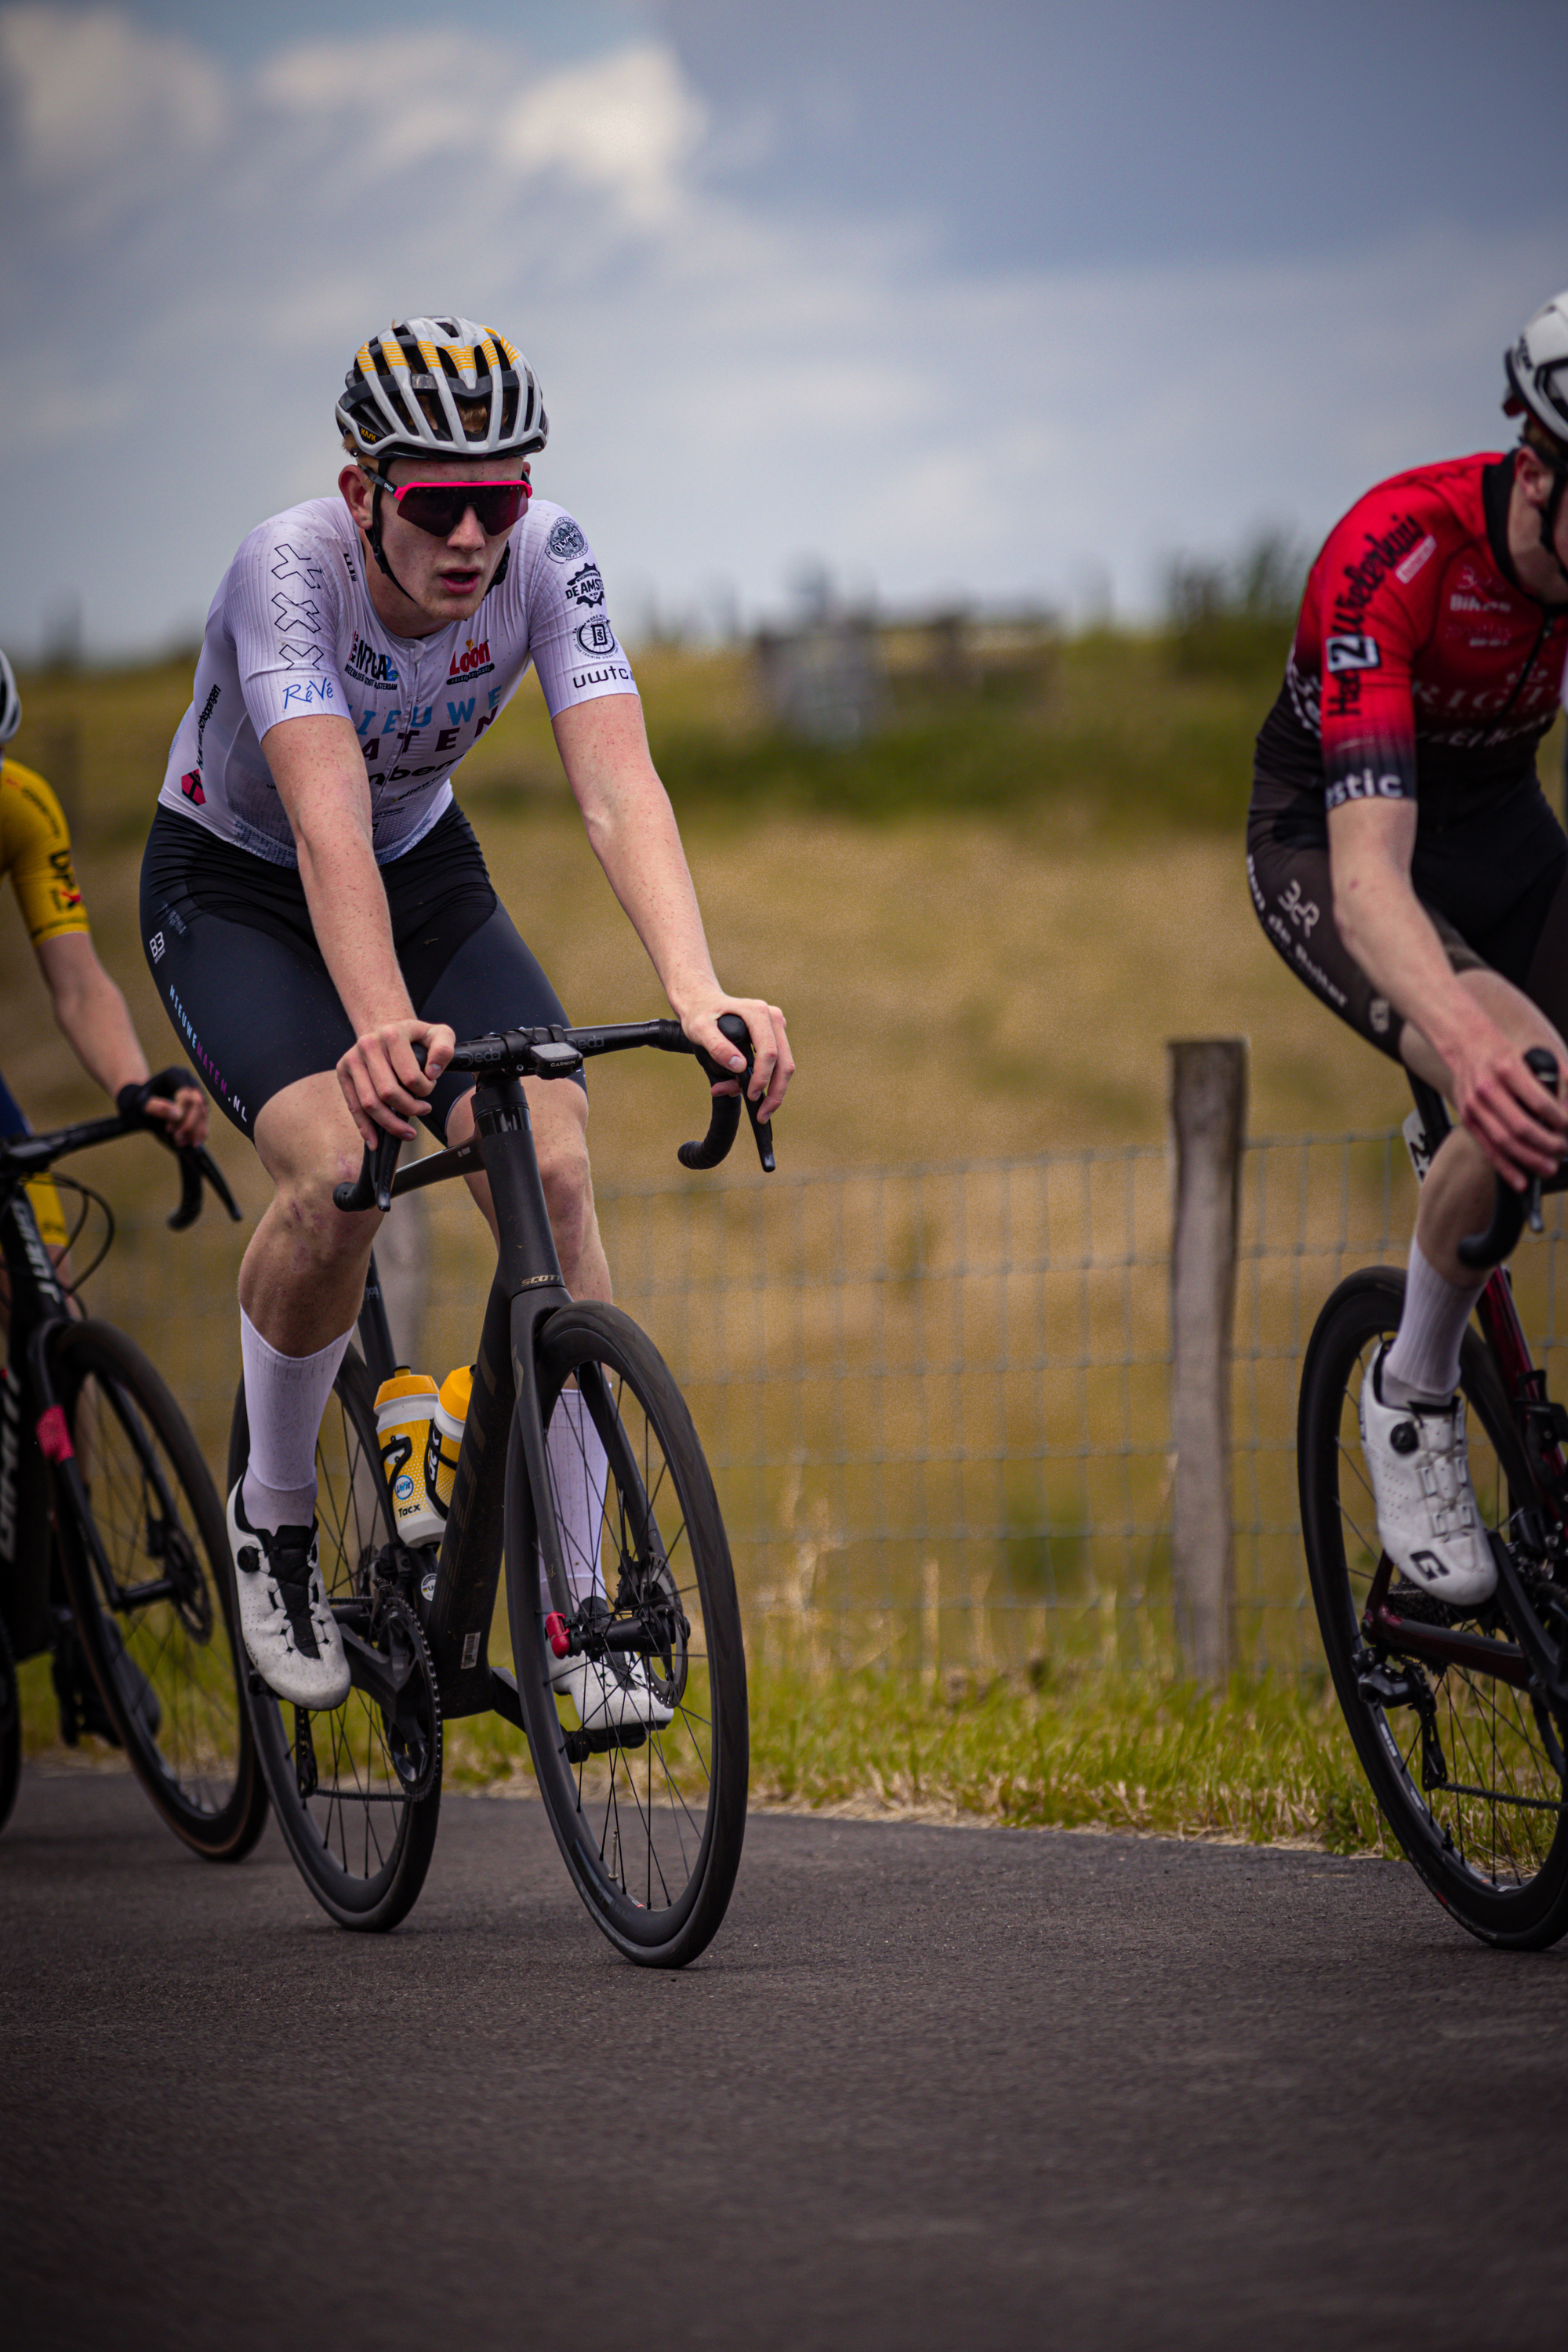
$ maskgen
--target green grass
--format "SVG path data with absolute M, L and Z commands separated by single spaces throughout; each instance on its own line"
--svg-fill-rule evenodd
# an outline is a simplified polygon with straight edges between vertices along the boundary
M 955 1669 L 935 1689 L 921 1681 L 872 1675 L 752 1675 L 750 1689 L 752 1806 L 890 1819 L 910 1814 L 1020 1828 L 1054 1827 L 1310 1846 L 1340 1854 L 1391 1852 L 1331 1689 L 1299 1678 L 1237 1679 L 1220 1695 L 1129 1674 L 978 1680 Z M 447 1725 L 444 1781 L 452 1790 L 513 1789 L 531 1797 L 534 1789 L 523 1736 L 492 1715 Z M 20 1670 L 26 1752 L 32 1760 L 63 1763 L 47 1659 L 35 1659 Z M 81 1760 L 111 1761 L 97 1741 L 85 1740 Z
M 1384 1853 L 1382 1827 L 1331 1693 L 1288 1680 L 1236 1681 L 1219 1696 L 1133 1676 L 1096 1675 L 1039 1685 L 1000 1678 L 984 1686 L 958 1673 L 937 1690 L 885 1677 L 843 1676 L 825 1683 L 771 1676 L 752 1688 L 752 1802 L 805 1810 L 837 1809 L 880 1815 L 917 1811 L 1011 1826 L 1090 1829 L 1312 1845 L 1337 1853 Z
M 1237 1680 L 1220 1696 L 1136 1676 L 1092 1675 L 1053 1682 L 998 1678 L 985 1685 L 955 1672 L 935 1690 L 920 1682 L 879 1675 L 793 1676 L 774 1672 L 751 1679 L 752 1805 L 891 1818 L 910 1813 L 1018 1827 L 1095 1829 L 1268 1843 L 1304 1843 L 1338 1853 L 1387 1852 L 1381 1823 L 1331 1691 L 1289 1680 Z M 510 1783 L 531 1790 L 524 1739 L 496 1718 L 487 1717 L 447 1727 L 447 1782 L 470 1790 Z

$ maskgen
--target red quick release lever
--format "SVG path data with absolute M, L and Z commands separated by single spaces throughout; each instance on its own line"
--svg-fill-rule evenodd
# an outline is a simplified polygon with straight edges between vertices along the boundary
M 544 1631 L 551 1648 L 556 1657 L 563 1658 L 569 1654 L 571 1646 L 570 1634 L 566 1620 L 560 1612 L 552 1612 L 544 1620 Z

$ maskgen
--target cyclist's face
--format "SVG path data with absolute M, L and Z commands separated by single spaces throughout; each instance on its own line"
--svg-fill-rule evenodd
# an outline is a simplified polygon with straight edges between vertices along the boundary
M 436 626 L 471 616 L 487 593 L 504 551 L 508 534 L 487 535 L 470 507 L 445 540 L 407 522 L 393 499 L 384 496 L 380 503 L 382 544 L 400 589 Z M 393 485 L 452 479 L 468 482 L 515 480 L 529 476 L 529 461 L 513 457 L 468 458 L 448 463 L 425 458 L 396 458 L 389 469 Z M 374 485 L 357 467 L 349 467 L 340 478 L 340 486 L 357 523 L 369 530 Z M 370 573 L 373 597 L 385 577 L 374 569 Z

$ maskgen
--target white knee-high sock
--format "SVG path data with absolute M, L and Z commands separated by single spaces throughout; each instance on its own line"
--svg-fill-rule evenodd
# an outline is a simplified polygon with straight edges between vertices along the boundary
M 546 1436 L 546 1453 L 557 1509 L 558 1525 L 568 1583 L 574 1607 L 592 1593 L 605 1591 L 599 1554 L 608 1471 L 605 1451 L 580 1390 L 565 1390 L 557 1400 Z M 541 1601 L 547 1612 L 552 1607 L 541 1558 Z
M 270 1530 L 283 1525 L 308 1525 L 312 1516 L 316 1491 L 315 1448 L 323 1411 L 353 1332 L 353 1328 L 312 1355 L 296 1359 L 280 1354 L 262 1337 L 241 1308 L 241 1343 L 250 1451 L 242 1493 L 242 1507 L 250 1525 Z
M 1460 1348 L 1466 1326 L 1489 1276 L 1475 1284 L 1458 1287 L 1436 1272 L 1413 1238 L 1409 1258 L 1406 1292 L 1398 1334 L 1384 1360 L 1381 1384 L 1385 1402 L 1396 1405 L 1448 1399 L 1458 1386 Z

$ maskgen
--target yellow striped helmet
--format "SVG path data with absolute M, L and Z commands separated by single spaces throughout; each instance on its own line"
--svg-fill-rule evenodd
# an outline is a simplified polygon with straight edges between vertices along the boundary
M 462 318 L 443 316 L 408 319 L 363 344 L 350 369 L 334 415 L 346 438 L 372 464 L 402 452 L 476 458 L 530 454 L 545 446 L 548 425 L 538 384 L 526 361 L 512 343 L 494 330 Z

